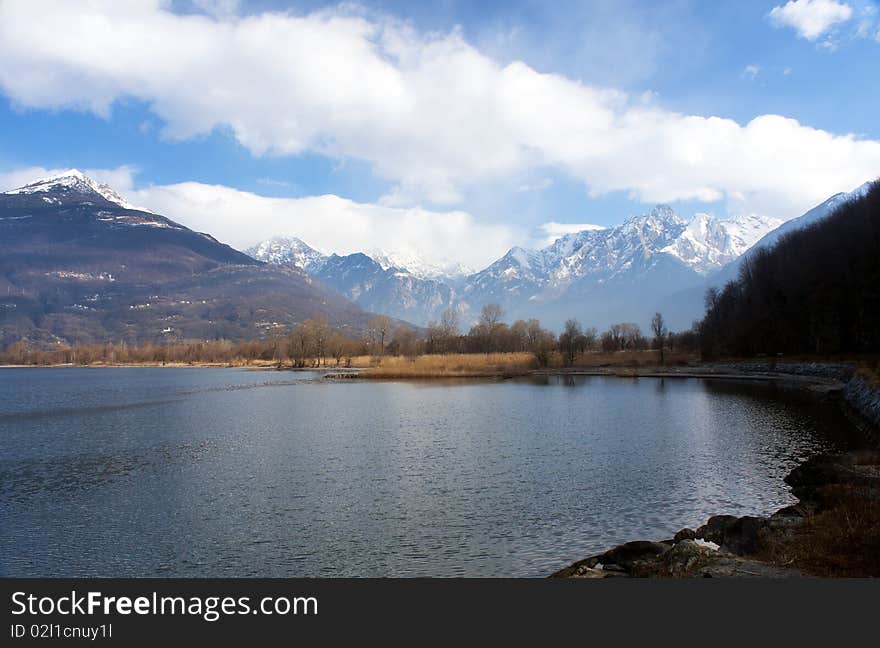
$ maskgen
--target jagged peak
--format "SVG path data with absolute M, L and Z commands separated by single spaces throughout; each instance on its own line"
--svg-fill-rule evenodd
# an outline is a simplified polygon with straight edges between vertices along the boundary
M 73 168 L 65 171 L 35 180 L 19 188 L 4 192 L 8 195 L 23 194 L 31 194 L 45 192 L 70 190 L 85 194 L 94 193 L 108 201 L 126 209 L 142 211 L 149 211 L 135 206 L 127 201 L 107 183 L 99 183 L 76 168 Z

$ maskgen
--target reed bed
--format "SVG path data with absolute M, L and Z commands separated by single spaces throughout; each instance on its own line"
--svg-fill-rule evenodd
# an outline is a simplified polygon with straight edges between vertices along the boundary
M 536 369 L 598 369 L 607 368 L 626 372 L 638 368 L 660 367 L 658 352 L 647 350 L 631 350 L 610 353 L 598 352 L 589 352 L 579 355 L 572 367 L 564 367 L 561 354 L 553 353 L 547 366 L 541 367 L 533 353 L 522 352 L 420 355 L 415 357 L 395 356 L 361 356 L 352 358 L 350 367 L 366 369 L 360 374 L 364 377 L 391 378 L 485 377 L 521 375 Z M 664 365 L 669 366 L 683 366 L 693 364 L 697 361 L 693 356 L 682 352 L 667 352 Z
M 423 355 L 414 357 L 396 356 L 389 356 L 374 358 L 364 356 L 352 359 L 352 366 L 368 368 L 361 376 L 371 378 L 413 378 L 478 377 L 522 375 L 537 367 L 537 362 L 531 353 L 491 353 L 489 354 L 449 354 Z

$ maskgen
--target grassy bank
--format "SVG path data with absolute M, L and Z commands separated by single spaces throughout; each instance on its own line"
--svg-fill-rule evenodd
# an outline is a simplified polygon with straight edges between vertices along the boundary
M 359 356 L 351 359 L 350 366 L 364 370 L 360 375 L 367 378 L 398 379 L 416 378 L 421 379 L 456 377 L 500 377 L 522 375 L 538 369 L 555 370 L 649 368 L 661 366 L 659 352 L 648 350 L 632 350 L 611 353 L 599 352 L 589 352 L 579 355 L 573 364 L 565 364 L 560 354 L 552 353 L 543 366 L 533 354 L 524 352 L 420 355 L 411 357 L 403 356 Z M 664 366 L 685 366 L 696 363 L 699 359 L 688 354 L 666 352 Z
M 361 375 L 368 378 L 397 379 L 417 378 L 421 379 L 438 378 L 486 377 L 523 375 L 539 366 L 531 353 L 494 353 L 492 354 L 459 354 L 425 355 L 412 357 L 398 356 L 388 356 L 377 358 L 365 356 L 353 358 L 351 366 L 365 369 Z

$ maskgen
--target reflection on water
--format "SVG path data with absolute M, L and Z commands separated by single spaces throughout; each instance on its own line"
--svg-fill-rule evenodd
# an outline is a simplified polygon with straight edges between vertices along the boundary
M 74 576 L 78 575 L 285 576 L 544 575 L 567 562 L 626 539 L 666 537 L 715 513 L 764 514 L 793 501 L 781 479 L 794 465 L 814 452 L 843 449 L 848 425 L 835 406 L 804 393 L 766 384 L 688 379 L 635 379 L 581 376 L 539 376 L 521 380 L 441 383 L 322 381 L 317 374 L 216 369 L 0 369 L 0 574 L 8 576 Z

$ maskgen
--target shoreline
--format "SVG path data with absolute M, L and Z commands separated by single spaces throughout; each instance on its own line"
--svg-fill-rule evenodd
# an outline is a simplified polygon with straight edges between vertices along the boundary
M 0 369 L 56 369 L 73 368 L 96 369 L 137 368 L 182 369 L 241 369 L 255 371 L 275 371 L 321 373 L 327 381 L 346 380 L 393 381 L 437 381 L 464 380 L 499 381 L 534 376 L 590 376 L 629 379 L 647 378 L 658 379 L 664 378 L 773 382 L 784 383 L 822 393 L 837 393 L 842 391 L 847 383 L 836 378 L 780 372 L 718 371 L 724 367 L 717 365 L 690 367 L 683 370 L 679 368 L 621 366 L 617 367 L 536 369 L 520 371 L 469 372 L 435 374 L 431 375 L 412 373 L 372 373 L 368 367 L 302 367 L 278 366 L 274 364 L 203 363 L 110 363 L 78 364 L 69 363 L 41 365 L 9 364 L 0 365 Z
M 860 439 L 859 448 L 837 455 L 822 454 L 811 457 L 794 468 L 784 479 L 798 501 L 767 516 L 748 516 L 714 515 L 695 530 L 688 528 L 679 530 L 673 538 L 658 541 L 642 540 L 631 541 L 577 561 L 551 574 L 549 578 L 603 578 L 626 577 L 648 578 L 745 577 L 780 578 L 825 576 L 836 577 L 880 577 L 880 385 L 857 370 L 845 384 L 817 376 L 796 382 L 813 389 L 816 385 L 832 386 L 832 390 L 818 390 L 839 395 L 840 405 Z M 785 379 L 782 374 L 765 379 Z
M 698 529 L 683 528 L 670 539 L 630 541 L 575 562 L 551 574 L 548 578 L 731 578 L 750 577 L 773 578 L 812 577 L 880 577 L 876 510 L 880 508 L 880 450 L 855 450 L 839 455 L 817 455 L 797 466 L 785 479 L 798 499 L 798 503 L 781 508 L 769 516 L 751 516 L 713 515 Z M 857 523 L 854 530 L 841 529 L 841 522 L 851 523 L 853 512 L 857 512 L 869 505 L 875 512 L 867 523 Z M 854 537 L 865 531 L 874 533 L 853 546 Z M 865 543 L 872 547 L 867 554 L 858 546 Z

